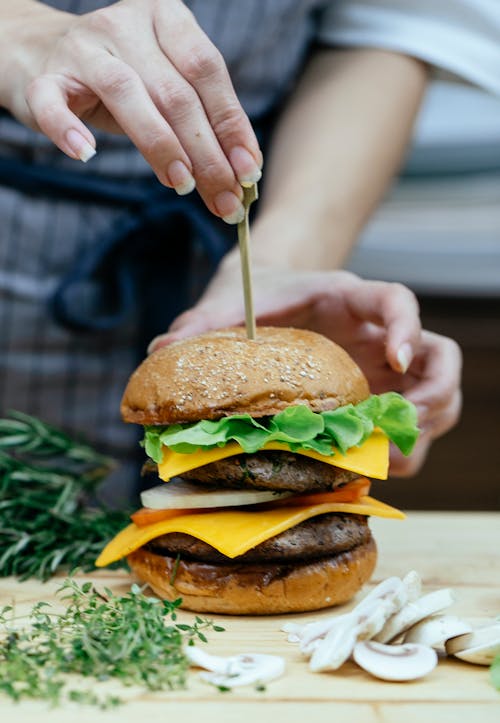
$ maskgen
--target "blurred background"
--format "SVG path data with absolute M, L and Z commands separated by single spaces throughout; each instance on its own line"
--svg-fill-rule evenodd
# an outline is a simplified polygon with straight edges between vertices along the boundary
M 401 175 L 385 202 L 371 220 L 351 258 L 349 268 L 364 277 L 402 281 L 415 291 L 421 305 L 423 324 L 426 328 L 453 337 L 461 345 L 464 357 L 463 386 L 464 404 L 461 422 L 457 428 L 435 443 L 421 474 L 411 479 L 376 483 L 381 496 L 393 504 L 416 509 L 469 509 L 500 510 L 500 464 L 496 457 L 500 450 L 500 100 L 472 87 L 443 78 L 431 84 L 417 122 L 413 142 Z

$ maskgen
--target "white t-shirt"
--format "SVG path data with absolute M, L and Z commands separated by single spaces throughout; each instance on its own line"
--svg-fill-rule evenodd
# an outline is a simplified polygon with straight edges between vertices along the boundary
M 397 51 L 417 57 L 439 68 L 450 72 L 495 94 L 500 95 L 500 0 L 336 0 L 326 9 L 321 25 L 319 38 L 323 43 L 351 47 L 374 47 Z

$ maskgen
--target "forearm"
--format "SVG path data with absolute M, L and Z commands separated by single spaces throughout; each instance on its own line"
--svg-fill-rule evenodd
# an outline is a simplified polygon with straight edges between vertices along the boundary
M 421 62 L 399 54 L 375 50 L 336 51 L 324 50 L 313 57 L 276 129 L 271 153 L 266 162 L 264 192 L 258 217 L 252 230 L 254 264 L 269 266 L 316 269 L 337 268 L 342 265 L 369 215 L 383 196 L 400 163 L 409 139 L 414 119 L 426 85 L 426 68 Z

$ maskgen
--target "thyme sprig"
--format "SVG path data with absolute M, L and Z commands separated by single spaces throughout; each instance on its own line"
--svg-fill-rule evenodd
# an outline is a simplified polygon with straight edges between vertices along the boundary
M 107 587 L 100 593 L 90 581 L 80 584 L 73 578 L 67 578 L 58 591 L 58 596 L 68 604 L 64 613 L 57 613 L 48 602 L 38 602 L 32 609 L 25 625 L 21 627 L 11 605 L 0 610 L 0 690 L 16 701 L 27 698 L 45 700 L 54 706 L 68 700 L 109 708 L 120 703 L 120 698 L 99 690 L 99 683 L 115 679 L 125 686 L 138 685 L 152 691 L 185 688 L 189 663 L 183 648 L 198 639 L 206 643 L 205 630 L 224 630 L 197 615 L 192 625 L 177 623 L 176 611 L 182 600 L 168 602 L 144 595 L 143 589 L 134 584 L 124 596 L 115 595 Z M 92 679 L 92 688 L 81 688 L 83 679 Z M 81 680 L 68 679 L 69 674 L 81 676 Z
M 79 565 L 84 571 L 93 570 L 93 563 L 103 546 L 127 522 L 128 516 L 125 512 L 108 509 L 102 506 L 89 508 L 88 501 L 100 483 L 115 466 L 114 461 L 81 442 L 72 439 L 63 432 L 32 417 L 18 412 L 11 412 L 9 418 L 0 419 L 0 576 L 16 575 L 23 579 L 34 577 L 45 580 L 62 569 L 69 570 Z

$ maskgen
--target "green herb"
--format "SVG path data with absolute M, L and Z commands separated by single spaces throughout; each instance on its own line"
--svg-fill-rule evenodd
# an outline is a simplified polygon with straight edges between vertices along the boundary
M 66 699 L 109 709 L 122 701 L 99 691 L 99 682 L 116 679 L 125 686 L 138 685 L 153 691 L 184 688 L 190 663 L 184 652 L 184 645 L 206 640 L 203 630 L 222 630 L 209 621 L 197 616 L 193 625 L 176 623 L 176 611 L 182 601 L 168 602 L 144 595 L 142 589 L 135 584 L 125 596 L 116 596 L 107 588 L 100 592 L 89 582 L 79 584 L 69 577 L 57 592 L 68 607 L 62 614 L 52 611 L 49 603 L 40 602 L 33 607 L 25 627 L 20 627 L 11 605 L 0 610 L 0 623 L 3 629 L 0 641 L 0 690 L 16 701 L 27 698 L 47 700 L 53 707 Z M 68 677 L 71 673 L 91 680 L 91 688 L 71 687 L 76 682 Z
M 98 453 L 91 447 L 73 439 L 60 430 L 45 423 L 32 416 L 16 411 L 11 411 L 8 418 L 0 419 L 0 449 L 13 449 L 17 453 L 29 453 L 44 457 L 63 455 L 68 460 L 72 460 L 76 462 L 90 463 L 94 467 L 98 464 L 108 471 L 114 467 L 114 462 L 108 458 Z
M 418 437 L 417 416 L 414 405 L 396 392 L 389 392 L 381 395 L 373 395 L 357 405 L 348 404 L 331 411 L 315 413 L 304 405 L 294 405 L 271 417 L 256 420 L 247 414 L 235 415 L 214 421 L 205 420 L 192 424 L 177 424 L 166 427 L 158 426 L 149 426 L 145 428 L 144 446 L 147 454 L 157 463 L 162 462 L 162 445 L 180 453 L 192 453 L 200 449 L 210 449 L 224 445 L 233 440 L 239 443 L 246 453 L 254 453 L 270 441 L 286 443 L 293 452 L 299 449 L 313 450 L 327 456 L 334 455 L 333 445 L 343 454 L 350 448 L 362 444 L 372 433 L 375 427 L 380 427 L 389 438 L 406 455 L 410 454 Z
M 178 553 L 175 560 L 169 580 L 169 584 L 173 587 L 177 576 L 177 575 L 181 557 L 180 558 L 180 553 Z
M 496 689 L 500 691 L 500 655 L 497 655 L 494 660 L 490 667 L 490 678 L 493 685 Z
M 99 484 L 109 473 L 116 463 L 86 445 L 72 439 L 62 432 L 32 417 L 16 412 L 10 412 L 10 418 L 0 419 L 0 576 L 16 575 L 23 579 L 34 577 L 45 580 L 61 569 L 69 570 L 77 566 L 86 571 L 93 569 L 93 563 L 105 543 L 117 533 L 128 521 L 127 513 L 102 507 L 90 509 L 86 505 Z

